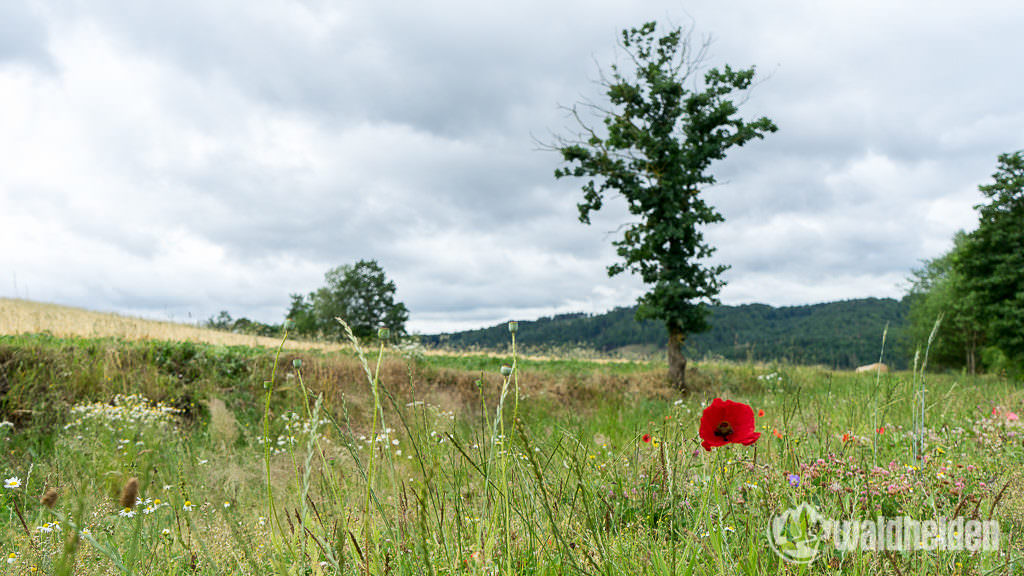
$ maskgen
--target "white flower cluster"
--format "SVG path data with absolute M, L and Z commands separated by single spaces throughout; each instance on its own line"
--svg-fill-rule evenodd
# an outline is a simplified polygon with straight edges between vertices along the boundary
M 42 525 L 36 527 L 37 532 L 42 533 L 49 533 L 60 532 L 62 528 L 58 520 L 53 522 L 49 522 Z
M 97 424 L 113 432 L 119 427 L 129 424 L 134 425 L 139 424 L 161 426 L 173 423 L 174 417 L 182 411 L 162 403 L 154 403 L 141 395 L 125 395 L 117 394 L 110 403 L 97 402 L 93 403 L 75 405 L 71 410 L 73 420 L 64 426 L 65 430 L 92 424 Z
M 170 505 L 168 502 L 162 501 L 160 499 L 156 499 L 146 498 L 142 503 L 142 512 L 147 515 L 151 514 L 159 508 L 166 507 Z
M 271 449 L 271 454 L 279 454 L 285 452 L 289 446 L 294 445 L 302 439 L 306 439 L 317 433 L 320 427 L 328 423 L 328 419 L 320 418 L 303 418 L 296 413 L 290 411 L 280 415 L 280 420 L 284 422 L 282 433 L 275 439 L 266 438 L 261 435 L 256 438 L 257 443 L 262 445 L 268 441 L 272 442 Z
M 281 419 L 285 422 L 284 428 L 286 433 L 299 436 L 309 436 L 315 434 L 320 427 L 328 423 L 328 420 L 323 418 L 318 419 L 312 418 L 308 419 L 304 419 L 294 412 L 287 412 L 281 415 Z

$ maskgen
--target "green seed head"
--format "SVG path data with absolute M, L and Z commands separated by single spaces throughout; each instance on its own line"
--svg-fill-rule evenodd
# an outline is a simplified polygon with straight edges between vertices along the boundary
M 512 367 L 508 365 L 502 365 L 500 371 L 503 376 L 508 376 L 512 374 Z
M 378 338 L 382 340 L 386 340 L 390 338 L 390 328 L 381 326 L 378 330 Z
M 302 365 L 302 360 L 298 358 L 294 359 L 293 358 L 292 364 L 295 369 L 301 369 Z
M 518 330 L 518 321 L 509 321 L 508 326 L 509 332 L 512 333 L 516 333 Z

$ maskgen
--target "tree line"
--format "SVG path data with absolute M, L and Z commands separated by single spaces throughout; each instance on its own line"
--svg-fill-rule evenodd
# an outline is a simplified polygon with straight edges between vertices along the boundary
M 1024 374 L 1024 150 L 999 155 L 992 182 L 978 187 L 985 200 L 974 207 L 978 212 L 978 227 L 972 232 L 959 231 L 953 238 L 953 246 L 947 253 L 923 263 L 922 267 L 912 271 L 910 297 L 910 335 L 915 341 L 927 343 L 931 337 L 931 346 L 925 346 L 930 364 L 950 369 L 961 369 L 971 373 L 983 371 L 1017 374 Z
M 887 329 L 884 361 L 896 368 L 907 368 L 913 353 L 909 348 L 904 334 L 909 310 L 909 301 L 886 298 L 866 298 L 846 301 L 801 306 L 775 307 L 763 304 L 709 306 L 709 328 L 706 332 L 691 335 L 686 344 L 686 353 L 693 358 L 719 358 L 735 361 L 787 361 L 795 364 L 820 365 L 838 369 L 847 369 L 877 361 L 882 354 L 882 335 Z M 663 352 L 666 342 L 665 323 L 654 320 L 636 320 L 636 307 L 621 307 L 603 314 L 592 315 L 581 313 L 563 314 L 532 321 L 521 321 L 516 343 L 526 352 L 540 352 L 575 347 L 613 354 L 638 348 L 652 352 Z M 509 337 L 505 324 L 487 328 L 447 334 L 420 336 L 420 342 L 427 346 L 467 349 L 471 348 L 501 350 L 509 345 Z

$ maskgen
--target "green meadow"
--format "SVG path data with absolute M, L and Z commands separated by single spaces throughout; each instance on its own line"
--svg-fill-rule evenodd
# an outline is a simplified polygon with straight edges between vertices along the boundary
M 925 372 L 856 373 L 790 365 L 691 362 L 691 392 L 685 396 L 664 385 L 668 368 L 660 363 L 423 354 L 421 350 L 367 345 L 329 352 L 161 341 L 22 335 L 0 337 L 0 441 L 3 445 L 0 532 L 1 574 L 668 574 L 1024 574 L 1024 440 L 1024 389 L 1006 378 Z M 872 549 L 870 537 L 856 546 L 839 546 L 813 517 L 783 514 L 806 504 L 825 520 L 863 522 L 899 517 L 919 521 L 945 519 L 955 530 L 915 535 L 910 549 Z M 715 397 L 746 403 L 756 413 L 757 443 L 702 449 L 698 430 L 703 410 Z M 971 521 L 999 529 L 986 550 L 972 550 Z

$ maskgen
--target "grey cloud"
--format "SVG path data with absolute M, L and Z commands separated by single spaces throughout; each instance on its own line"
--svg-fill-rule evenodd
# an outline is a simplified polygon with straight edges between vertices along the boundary
M 525 67 L 543 64 L 548 51 L 535 43 L 536 37 L 525 33 L 511 38 L 486 13 L 460 18 L 429 5 L 348 4 L 340 7 L 330 4 L 319 10 L 294 4 L 289 7 L 244 3 L 239 5 L 186 2 L 167 6 L 113 3 L 89 5 L 90 13 L 103 12 L 102 23 L 134 46 L 209 82 L 223 76 L 268 105 L 288 107 L 345 125 L 353 118 L 411 124 L 439 134 L 460 134 L 501 119 L 507 102 L 523 99 L 522 69 L 509 69 L 501 63 L 513 62 Z M 505 44 L 514 37 L 516 45 Z
M 537 150 L 535 140 L 573 128 L 557 105 L 601 98 L 598 71 L 623 56 L 614 47 L 619 29 L 651 19 L 672 20 L 715 35 L 708 64 L 756 65 L 765 76 L 743 107 L 746 116 L 769 115 L 781 131 L 733 152 L 714 168 L 720 184 L 705 192 L 727 221 L 706 230 L 719 262 L 732 264 L 723 301 L 792 304 L 861 295 L 898 295 L 897 282 L 919 259 L 937 256 L 955 230 L 972 224 L 977 185 L 989 178 L 997 154 L 1022 147 L 1024 91 L 1001 55 L 1024 52 L 1024 42 L 1014 28 L 1016 4 L 971 7 L 780 1 L 771 11 L 754 2 L 697 4 L 684 13 L 671 1 L 636 6 L 617 2 L 486 4 L 445 0 L 434 3 L 255 2 L 148 4 L 105 1 L 62 6 L 3 5 L 0 22 L 19 21 L 16 33 L 0 35 L 0 81 L 10 61 L 28 62 L 50 79 L 19 94 L 44 131 L 26 123 L 22 139 L 39 141 L 16 187 L 0 178 L 17 207 L 47 218 L 0 215 L 18 237 L 34 239 L 13 257 L 0 255 L 0 267 L 16 269 L 40 297 L 159 315 L 205 317 L 221 309 L 268 321 L 279 321 L 289 293 L 315 289 L 327 268 L 365 258 L 379 258 L 412 311 L 414 328 L 483 325 L 509 317 L 630 305 L 643 288 L 633 277 L 606 278 L 605 267 L 616 259 L 611 243 L 630 216 L 613 197 L 589 227 L 577 222 L 580 181 L 553 180 L 558 154 Z M 0 136 L 0 152 L 23 149 Z M 47 72 L 43 63 L 50 57 L 62 59 Z M 67 172 L 63 179 L 42 178 L 47 173 Z

